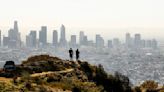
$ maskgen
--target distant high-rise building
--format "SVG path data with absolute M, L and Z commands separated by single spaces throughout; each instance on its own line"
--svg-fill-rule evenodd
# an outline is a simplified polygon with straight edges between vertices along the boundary
M 135 34 L 134 43 L 135 47 L 137 48 L 141 48 L 141 35 L 139 34 Z
M 0 32 L 0 46 L 2 46 L 1 34 L 1 29 Z
M 9 42 L 9 37 L 3 36 L 3 45 L 4 47 L 8 46 Z
M 54 30 L 53 33 L 53 43 L 52 41 L 53 45 L 53 46 L 57 46 L 58 44 L 58 34 L 57 30 Z
M 62 23 L 60 30 L 61 31 L 60 38 L 60 43 L 59 41 L 60 45 L 60 46 L 64 46 L 64 48 L 67 44 L 65 32 L 65 27 Z
M 37 45 L 37 34 L 35 30 L 31 31 L 30 33 L 32 40 L 32 47 L 36 47 Z
M 60 28 L 61 32 L 61 39 L 62 39 L 66 40 L 65 31 L 65 26 L 63 25 L 61 25 L 61 30 Z
M 11 39 L 16 40 L 15 35 L 14 29 L 9 29 L 8 33 L 8 37 Z
M 82 43 L 86 46 L 88 46 L 88 37 L 85 35 L 83 39 L 84 42 Z
M 14 21 L 14 28 L 9 30 L 8 32 L 9 44 L 8 43 L 9 46 L 7 47 L 13 48 L 17 48 L 21 46 L 21 41 L 20 34 L 18 30 L 18 25 L 17 21 Z
M 145 48 L 146 43 L 145 40 L 141 40 L 141 47 L 144 48 Z
M 113 41 L 113 47 L 117 48 L 120 47 L 120 43 L 121 44 L 119 39 L 118 38 L 114 38 Z
M 18 22 L 16 21 L 14 21 L 14 29 L 13 29 L 15 34 L 14 37 L 16 41 L 17 39 L 17 44 L 19 45 L 21 40 L 20 37 L 20 35 L 18 27 Z
M 113 48 L 113 45 L 112 40 L 108 40 L 108 48 Z
M 95 46 L 94 41 L 93 40 L 89 40 L 88 42 L 88 46 L 92 47 Z
M 42 26 L 40 31 L 39 32 L 39 42 L 42 46 L 46 46 L 47 44 L 47 27 L 46 26 Z
M 26 46 L 28 47 L 32 47 L 32 39 L 31 35 L 27 35 L 26 38 Z
M 8 37 L 12 40 L 16 40 L 17 41 L 19 37 L 18 36 L 19 32 L 18 34 L 18 26 L 17 21 L 14 21 L 14 28 L 13 29 L 11 28 L 8 32 Z
M 99 48 L 104 47 L 104 40 L 98 33 L 96 36 L 96 47 Z
M 157 47 L 158 43 L 155 38 L 154 40 L 153 38 L 152 43 L 152 47 L 153 49 L 157 49 L 158 45 Z
M 98 33 L 96 36 L 95 42 L 96 40 L 96 47 L 100 47 L 101 39 L 101 37 Z
M 146 42 L 146 46 L 147 48 L 151 48 L 152 46 L 152 41 L 151 40 L 147 40 Z
M 14 32 L 15 30 L 18 34 L 18 25 L 17 21 L 14 21 Z
M 132 39 L 130 35 L 130 33 L 126 33 L 126 39 L 125 43 L 126 47 L 130 48 L 132 44 Z
M 77 46 L 76 39 L 76 35 L 71 35 L 71 39 L 70 44 L 71 47 L 76 47 Z
M 34 49 L 37 45 L 37 37 L 36 39 L 37 34 L 36 31 L 32 30 L 29 35 L 26 36 L 26 46 L 29 47 L 34 47 Z
M 79 43 L 80 45 L 84 45 L 84 36 L 85 36 L 83 31 L 80 31 L 79 38 Z

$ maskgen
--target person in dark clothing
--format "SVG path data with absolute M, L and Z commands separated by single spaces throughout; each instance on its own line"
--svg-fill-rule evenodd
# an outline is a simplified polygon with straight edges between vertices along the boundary
M 73 60 L 73 51 L 71 47 L 69 51 L 70 59 L 71 60 Z
M 76 51 L 76 60 L 79 60 L 79 55 L 80 53 L 78 49 Z

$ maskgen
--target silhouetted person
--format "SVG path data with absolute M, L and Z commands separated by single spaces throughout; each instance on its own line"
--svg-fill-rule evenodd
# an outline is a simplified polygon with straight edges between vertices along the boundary
M 76 60 L 79 60 L 79 55 L 80 53 L 78 49 L 76 51 Z
M 71 60 L 73 60 L 73 51 L 71 47 L 69 51 L 70 59 Z

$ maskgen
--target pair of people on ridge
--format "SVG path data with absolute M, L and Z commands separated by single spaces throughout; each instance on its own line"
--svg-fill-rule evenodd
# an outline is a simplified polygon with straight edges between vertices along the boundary
M 69 51 L 70 59 L 71 60 L 73 60 L 73 49 L 71 47 Z M 80 53 L 78 49 L 76 51 L 76 60 L 79 60 L 79 55 Z

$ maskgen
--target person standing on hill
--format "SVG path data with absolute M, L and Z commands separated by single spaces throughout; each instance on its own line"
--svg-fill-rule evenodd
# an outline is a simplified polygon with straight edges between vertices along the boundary
M 79 55 L 80 53 L 78 49 L 76 51 L 76 58 L 77 62 L 79 59 Z
M 69 51 L 70 60 L 73 60 L 73 51 L 71 47 Z

